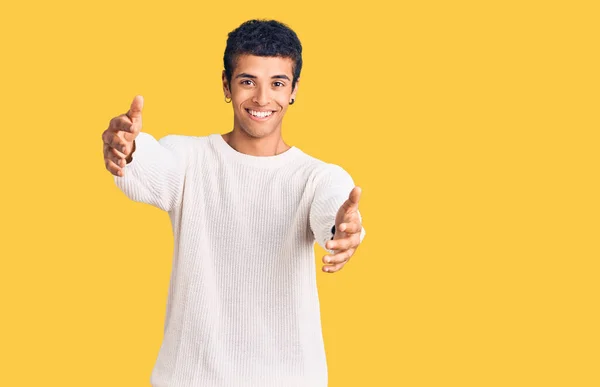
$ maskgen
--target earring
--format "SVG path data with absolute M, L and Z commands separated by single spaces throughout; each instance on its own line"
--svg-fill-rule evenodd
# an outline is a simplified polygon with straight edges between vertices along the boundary
M 295 100 L 296 99 L 292 99 L 289 104 L 291 105 L 294 104 Z
M 226 103 L 230 103 L 231 102 L 231 98 L 228 99 L 230 100 L 226 99 L 229 97 L 225 97 L 225 101 Z

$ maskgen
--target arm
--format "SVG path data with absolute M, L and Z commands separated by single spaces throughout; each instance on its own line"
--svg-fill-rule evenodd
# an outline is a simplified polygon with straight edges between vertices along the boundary
M 317 175 L 315 192 L 309 215 L 309 219 L 310 227 L 316 240 L 319 245 L 330 254 L 334 254 L 334 250 L 327 248 L 326 243 L 334 238 L 335 234 L 336 218 L 341 206 L 345 203 L 354 187 L 354 182 L 350 175 L 340 166 L 333 164 L 329 164 Z M 362 228 L 360 236 L 361 243 L 367 231 Z M 357 210 L 358 219 L 362 219 L 360 214 Z
M 140 132 L 134 143 L 134 150 L 127 160 L 127 164 L 123 168 L 124 176 L 114 176 L 115 183 L 127 197 L 134 201 L 150 204 L 165 211 L 170 211 L 181 202 L 185 175 L 187 153 L 183 141 L 183 136 L 175 135 L 168 135 L 157 141 L 153 136 L 147 133 Z

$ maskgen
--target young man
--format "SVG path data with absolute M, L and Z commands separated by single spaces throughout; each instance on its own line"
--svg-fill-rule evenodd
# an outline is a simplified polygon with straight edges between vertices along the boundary
M 158 140 L 142 131 L 142 96 L 136 96 L 128 113 L 114 118 L 103 135 L 105 163 L 118 187 L 132 200 L 150 204 L 168 212 L 172 223 L 174 238 L 173 266 L 169 290 L 163 342 L 150 380 L 153 387 L 232 387 L 245 386 L 268 387 L 318 387 L 327 385 L 327 368 L 321 326 L 314 260 L 314 240 L 329 253 L 324 259 L 324 270 L 332 273 L 340 270 L 357 249 L 365 234 L 358 208 L 360 191 L 344 168 L 319 160 L 284 142 L 282 135 L 282 120 L 289 106 L 295 102 L 302 62 L 300 42 L 295 33 L 284 24 L 271 20 L 250 20 L 229 33 L 224 57 L 223 88 L 226 102 L 232 104 L 234 116 L 233 130 L 223 135 L 215 134 L 201 137 L 169 135 Z

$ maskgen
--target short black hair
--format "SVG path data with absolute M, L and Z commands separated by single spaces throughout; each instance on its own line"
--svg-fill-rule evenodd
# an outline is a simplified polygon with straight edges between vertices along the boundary
M 300 75 L 302 64 L 302 46 L 300 41 L 295 32 L 285 24 L 276 20 L 252 19 L 243 23 L 233 31 L 229 32 L 225 51 L 223 59 L 224 63 L 226 77 L 229 85 L 231 85 L 231 79 L 236 62 L 238 56 L 246 54 L 268 57 L 281 57 L 293 59 L 293 70 L 292 91 Z

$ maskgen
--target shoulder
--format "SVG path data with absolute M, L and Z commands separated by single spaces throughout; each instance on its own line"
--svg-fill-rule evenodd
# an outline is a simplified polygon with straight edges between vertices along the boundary
M 329 163 L 311 156 L 304 154 L 305 156 L 302 163 L 309 181 L 318 186 L 321 185 L 345 185 L 352 184 L 352 179 L 349 173 L 341 166 L 334 163 Z
M 193 143 L 197 137 L 185 135 L 177 134 L 168 134 L 162 137 L 158 140 L 162 143 L 166 143 L 173 144 L 179 146 L 186 146 L 189 144 Z
M 336 176 L 347 174 L 347 172 L 339 165 L 333 163 L 329 163 L 301 151 L 302 155 L 299 161 L 303 168 L 310 172 L 310 173 L 316 177 L 320 177 L 327 176 L 331 175 Z
M 321 167 L 318 174 L 318 178 L 329 185 L 340 185 L 344 186 L 349 185 L 353 185 L 353 181 L 350 174 L 341 166 L 337 164 L 331 163 L 327 163 Z
M 209 140 L 209 136 L 194 136 L 178 134 L 168 134 L 160 138 L 159 142 L 163 145 L 167 147 L 172 149 L 176 149 L 182 151 L 188 151 L 192 149 L 196 149 L 201 148 L 208 146 Z

